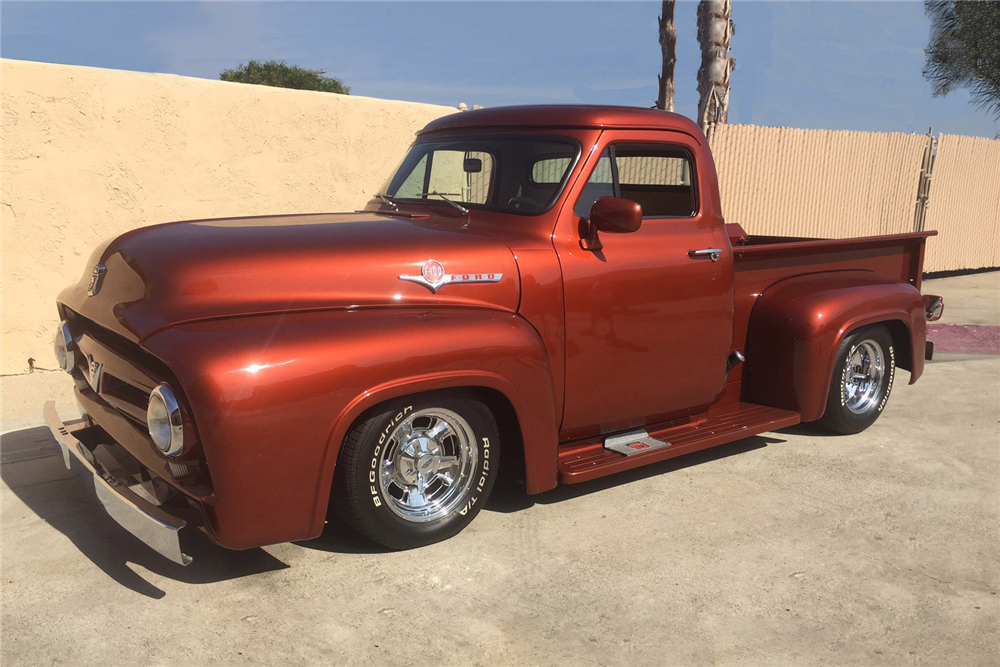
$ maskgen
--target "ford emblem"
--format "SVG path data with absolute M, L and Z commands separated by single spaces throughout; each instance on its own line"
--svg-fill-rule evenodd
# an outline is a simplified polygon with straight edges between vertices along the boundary
M 105 266 L 99 263 L 94 266 L 92 270 L 88 291 L 88 296 L 95 296 L 100 290 L 103 278 L 107 270 Z

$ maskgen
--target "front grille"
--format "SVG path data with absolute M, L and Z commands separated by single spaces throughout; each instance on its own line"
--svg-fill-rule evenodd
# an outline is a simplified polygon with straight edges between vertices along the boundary
M 126 360 L 150 377 L 168 378 L 172 375 L 165 365 L 134 342 L 117 333 L 111 331 L 91 320 L 73 311 L 66 309 L 66 320 L 75 339 L 85 334 L 113 352 L 119 357 Z
M 144 423 L 149 400 L 149 393 L 153 387 L 137 386 L 117 377 L 110 372 L 102 372 L 98 394 L 117 407 L 122 413 L 133 419 Z
M 139 425 L 144 425 L 149 393 L 164 377 L 148 367 L 147 354 L 136 345 L 79 316 L 67 321 L 75 342 L 77 353 L 77 371 L 75 375 L 78 386 L 95 392 L 107 404 L 121 414 Z
M 150 451 L 157 451 L 148 435 L 146 417 L 150 392 L 162 382 L 168 382 L 177 393 L 178 384 L 164 364 L 133 342 L 102 327 L 89 319 L 71 311 L 67 311 L 66 319 L 77 349 L 77 369 L 73 376 L 80 390 L 92 396 L 118 415 L 128 420 L 142 437 Z M 199 453 L 196 458 L 174 461 L 170 467 L 174 477 L 192 475 L 204 469 Z M 185 425 L 185 436 L 197 440 L 196 431 L 188 416 Z
M 150 392 L 160 383 L 168 382 L 177 393 L 178 383 L 165 365 L 134 342 L 101 326 L 89 319 L 64 307 L 63 312 L 76 348 L 76 369 L 73 376 L 78 388 L 81 406 L 96 424 L 109 434 L 148 474 L 161 479 L 190 498 L 201 499 L 211 494 L 212 482 L 190 413 L 184 406 L 185 424 L 186 453 L 179 459 L 168 459 L 157 449 L 148 432 L 146 416 Z

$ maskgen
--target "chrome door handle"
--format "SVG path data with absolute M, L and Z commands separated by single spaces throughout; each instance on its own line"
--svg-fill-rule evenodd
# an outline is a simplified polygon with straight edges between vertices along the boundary
M 705 248 L 707 249 L 693 250 L 689 250 L 687 255 L 691 258 L 709 257 L 714 263 L 718 260 L 723 250 L 719 248 Z

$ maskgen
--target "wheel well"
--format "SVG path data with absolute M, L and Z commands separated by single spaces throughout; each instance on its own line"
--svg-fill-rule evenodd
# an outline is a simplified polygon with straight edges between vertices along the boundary
M 900 320 L 884 320 L 886 321 L 874 322 L 856 327 L 848 331 L 844 337 L 853 335 L 860 331 L 880 326 L 885 328 L 889 334 L 896 351 L 895 358 L 896 367 L 911 371 L 912 363 L 912 345 L 907 324 Z
M 891 339 L 896 352 L 894 356 L 896 367 L 909 371 L 912 366 L 912 346 L 907 325 L 902 320 L 887 320 L 869 323 L 851 329 L 845 333 L 841 341 L 861 331 L 875 327 L 885 327 Z M 823 413 L 813 419 L 809 419 L 807 423 L 821 419 L 825 414 L 826 406 L 824 402 Z M 828 376 L 827 383 L 828 389 L 833 379 L 832 376 Z M 831 368 L 832 372 L 836 363 L 835 357 Z
M 525 458 L 522 431 L 515 410 L 507 397 L 499 391 L 487 388 L 474 388 L 473 390 L 477 396 L 490 410 L 496 419 L 501 441 L 500 474 L 499 481 L 525 480 Z
M 386 404 L 414 397 L 423 397 L 436 394 L 462 395 L 479 400 L 491 411 L 496 420 L 500 436 L 502 451 L 500 459 L 500 480 L 525 479 L 525 460 L 523 440 L 520 424 L 513 406 L 504 394 L 496 390 L 484 387 L 469 386 L 419 392 L 389 399 L 370 407 L 355 419 L 346 432 L 348 436 L 358 425 L 381 411 Z
M 884 326 L 889 332 L 897 352 L 895 361 L 898 367 L 908 371 L 912 370 L 912 343 L 907 325 L 902 320 L 891 320 L 878 323 Z

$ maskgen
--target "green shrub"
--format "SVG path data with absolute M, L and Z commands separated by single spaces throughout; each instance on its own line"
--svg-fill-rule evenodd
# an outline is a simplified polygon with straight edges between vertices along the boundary
M 225 81 L 306 90 L 312 90 L 343 94 L 349 94 L 351 90 L 338 79 L 324 76 L 323 70 L 308 70 L 297 66 L 275 61 L 260 62 L 251 59 L 248 63 L 239 65 L 235 68 L 224 70 L 220 75 L 220 79 Z

